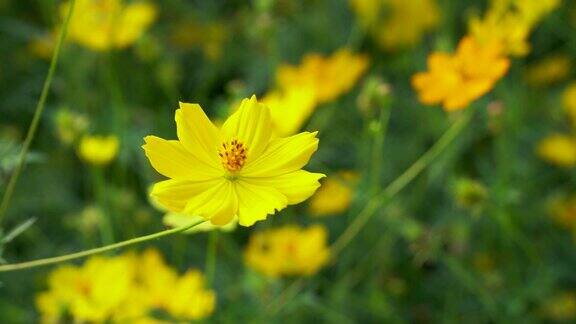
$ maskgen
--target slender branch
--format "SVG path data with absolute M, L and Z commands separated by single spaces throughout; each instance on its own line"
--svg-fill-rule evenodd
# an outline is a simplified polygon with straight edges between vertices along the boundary
M 12 175 L 9 180 L 7 187 L 0 204 L 0 223 L 1 223 L 6 214 L 9 205 L 14 192 L 15 187 L 24 165 L 26 157 L 36 133 L 39 122 L 45 108 L 45 104 L 52 82 L 54 74 L 58 64 L 59 55 L 67 33 L 69 22 L 73 13 L 75 2 L 75 0 L 71 0 L 70 5 L 57 41 L 46 78 L 44 82 L 40 97 L 22 148 L 19 157 L 18 163 Z
M 206 281 L 208 286 L 212 286 L 215 273 L 217 254 L 218 236 L 219 234 L 216 228 L 209 233 L 207 249 L 206 263 L 205 267 Z
M 457 120 L 442 136 L 434 145 L 403 173 L 382 191 L 376 194 L 365 206 L 354 220 L 338 238 L 331 247 L 331 252 L 333 256 L 337 255 L 361 230 L 376 211 L 387 203 L 399 192 L 423 171 L 442 152 L 447 148 L 460 133 L 470 120 L 473 114 L 473 109 L 469 109 L 466 113 Z
M 202 221 L 200 222 L 194 223 L 171 229 L 143 236 L 112 244 L 92 249 L 82 251 L 70 254 L 25 262 L 5 265 L 0 265 L 0 272 L 5 272 L 26 269 L 63 262 L 109 251 L 144 242 L 160 238 L 185 231 L 206 221 Z
M 473 108 L 469 108 L 440 138 L 437 142 L 404 172 L 384 189 L 373 196 L 354 220 L 330 247 L 332 260 L 351 242 L 367 223 L 377 210 L 383 207 L 398 193 L 424 170 L 441 153 L 452 143 L 470 121 L 473 115 Z M 276 314 L 287 302 L 287 296 L 293 296 L 297 295 L 299 288 L 303 287 L 302 283 L 303 279 L 299 279 L 283 291 L 278 299 L 269 304 L 267 309 L 269 314 Z M 287 290 L 295 290 L 295 292 L 289 294 Z

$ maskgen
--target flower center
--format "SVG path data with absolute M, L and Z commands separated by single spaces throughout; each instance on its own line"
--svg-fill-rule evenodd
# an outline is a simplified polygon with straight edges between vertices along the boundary
M 243 166 L 245 162 L 247 149 L 243 144 L 234 139 L 229 142 L 224 142 L 221 148 L 218 153 L 221 159 L 222 164 L 224 168 L 231 172 L 235 172 L 240 170 Z

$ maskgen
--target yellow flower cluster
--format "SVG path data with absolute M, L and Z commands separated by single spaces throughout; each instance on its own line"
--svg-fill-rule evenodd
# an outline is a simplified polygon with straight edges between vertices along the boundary
M 546 57 L 528 66 L 524 74 L 524 78 L 529 85 L 536 87 L 546 86 L 566 79 L 570 74 L 572 66 L 572 59 L 566 55 L 557 54 Z
M 537 153 L 540 157 L 548 162 L 561 167 L 572 167 L 576 165 L 576 136 L 570 134 L 556 133 L 541 140 L 536 149 Z M 564 92 L 562 99 L 563 107 L 570 120 L 573 129 L 576 130 L 576 81 L 575 83 L 570 84 Z
M 271 91 L 263 98 L 263 102 L 270 107 L 272 119 L 276 134 L 280 136 L 287 136 L 296 133 L 310 116 L 318 105 L 330 102 L 347 92 L 354 86 L 367 69 L 369 61 L 366 56 L 354 54 L 345 48 L 339 50 L 329 57 L 325 57 L 319 54 L 309 54 L 304 57 L 301 64 L 297 66 L 287 65 L 282 65 L 277 69 L 276 76 L 277 87 Z
M 309 206 L 310 213 L 314 216 L 327 216 L 342 213 L 348 209 L 352 201 L 355 188 L 359 179 L 358 173 L 351 171 L 341 171 L 335 175 L 328 177 L 316 194 L 311 198 Z
M 499 42 L 503 45 L 505 53 L 515 56 L 522 56 L 528 54 L 530 50 L 530 45 L 528 42 L 528 38 L 535 25 L 539 22 L 549 13 L 560 5 L 561 0 L 492 0 L 489 9 L 483 18 L 473 16 L 469 23 L 469 28 L 472 35 L 482 44 L 489 44 L 495 42 Z
M 282 276 L 309 276 L 318 272 L 329 260 L 330 253 L 327 244 L 327 231 L 323 226 L 315 225 L 308 228 L 303 228 L 293 225 L 289 225 L 280 228 L 265 230 L 252 235 L 244 254 L 244 258 L 247 265 L 253 269 L 267 276 L 275 278 Z
M 212 314 L 215 307 L 215 293 L 205 288 L 203 274 L 196 270 L 189 270 L 180 277 L 174 269 L 166 265 L 159 253 L 154 250 L 148 250 L 139 255 L 128 253 L 113 257 L 96 256 L 91 258 L 82 266 L 63 265 L 48 275 L 48 290 L 37 295 L 36 303 L 43 323 L 60 323 L 69 320 L 76 323 L 166 323 L 153 317 L 154 313 L 163 312 L 175 321 L 187 321 L 203 319 Z
M 401 0 L 350 0 L 350 4 L 358 19 L 362 27 L 367 30 L 382 48 L 388 50 L 394 50 L 413 46 L 417 45 L 425 34 L 437 26 L 440 19 L 440 11 L 435 0 L 413 0 L 409 1 Z
M 108 136 L 88 136 L 86 135 L 81 138 L 78 148 L 78 155 L 82 160 L 91 165 L 100 166 L 106 165 L 116 158 L 119 150 L 119 141 L 117 137 L 112 135 Z
M 543 305 L 542 310 L 543 315 L 548 319 L 557 322 L 573 322 L 576 318 L 576 292 L 572 291 L 567 291 L 563 292 L 557 293 L 546 300 L 548 301 Z
M 147 2 L 135 2 L 123 5 L 122 0 L 77 0 L 75 6 L 74 13 L 70 21 L 68 35 L 71 40 L 94 51 L 104 51 L 112 49 L 121 49 L 130 46 L 142 35 L 155 19 L 156 15 L 156 7 Z M 70 3 L 64 3 L 61 7 L 61 12 L 64 17 L 67 14 Z
M 560 226 L 572 231 L 576 234 L 576 195 L 571 197 L 565 197 L 557 198 L 552 201 L 550 210 L 550 214 L 554 222 Z
M 256 221 L 263 220 L 290 205 L 302 202 L 310 197 L 320 185 L 318 181 L 325 175 L 302 170 L 318 147 L 317 133 L 304 132 L 290 137 L 273 138 L 270 109 L 254 97 L 243 100 L 238 108 L 219 129 L 210 121 L 198 104 L 181 103 L 176 113 L 176 118 L 178 140 L 167 140 L 152 136 L 147 136 L 143 148 L 153 167 L 161 174 L 171 179 L 155 184 L 150 195 L 164 208 L 169 211 L 190 216 L 201 216 L 215 225 L 222 226 L 236 220 L 243 226 L 252 226 Z
M 186 49 L 194 47 L 199 47 L 207 58 L 211 60 L 217 60 L 222 56 L 223 44 L 227 41 L 229 34 L 226 25 L 220 22 L 212 22 L 203 24 L 193 21 L 186 21 L 188 22 L 178 24 L 172 33 L 171 40 L 176 46 Z
M 415 74 L 412 79 L 413 86 L 418 92 L 419 101 L 428 105 L 442 104 L 446 111 L 452 111 L 466 108 L 471 102 L 490 91 L 498 80 L 504 76 L 510 65 L 509 59 L 503 55 L 502 48 L 499 43 L 492 43 L 482 46 L 473 37 L 465 37 L 460 42 L 455 54 L 441 53 L 434 53 L 429 56 L 428 61 L 429 71 Z

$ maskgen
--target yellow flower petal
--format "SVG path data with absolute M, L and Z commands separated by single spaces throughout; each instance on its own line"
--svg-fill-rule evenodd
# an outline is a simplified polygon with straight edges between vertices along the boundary
M 297 204 L 307 199 L 314 194 L 316 190 L 320 187 L 319 179 L 320 179 L 326 176 L 323 174 L 317 173 L 313 173 L 303 170 L 296 171 L 273 177 L 259 178 L 246 178 L 245 180 L 253 184 L 256 184 L 260 186 L 270 187 L 274 188 L 287 197 L 288 201 L 288 204 Z
M 190 199 L 185 208 L 184 213 L 192 215 L 197 215 L 210 220 L 212 224 L 220 226 L 225 225 L 233 219 L 238 209 L 238 200 L 235 192 L 234 185 L 229 181 L 225 180 L 220 182 L 220 183 Z
M 277 211 L 284 209 L 288 203 L 287 197 L 272 187 L 266 187 L 253 184 L 248 181 L 241 180 L 236 182 L 236 192 L 238 196 L 239 208 L 238 214 L 239 224 L 243 226 L 251 226 L 257 221 L 266 219 L 269 214 L 273 214 Z
M 220 168 L 220 163 L 218 158 L 219 136 L 218 130 L 207 117 L 200 106 L 197 104 L 184 103 L 180 102 L 180 109 L 176 110 L 176 114 L 175 118 L 177 126 L 177 135 L 183 146 L 195 157 L 200 161 L 207 165 L 217 169 Z
M 247 157 L 246 162 L 258 158 L 264 150 L 269 142 L 271 135 L 271 120 L 269 108 L 264 105 L 257 102 L 256 96 L 252 96 L 251 98 L 242 100 L 240 106 L 236 112 L 228 118 L 222 127 L 222 137 L 228 141 L 235 139 L 242 143 L 247 149 Z
M 251 163 L 246 165 L 243 170 L 243 175 L 247 177 L 254 177 L 275 176 L 295 171 L 301 168 L 307 164 L 311 156 L 317 149 L 318 145 L 317 132 L 305 132 L 286 138 L 279 138 L 271 140 L 267 148 L 256 160 Z
M 224 181 L 225 180 L 219 178 L 219 179 L 203 181 L 175 180 L 167 180 L 159 182 L 154 185 L 150 194 L 161 206 L 170 211 L 179 213 L 183 211 L 190 199 L 200 194 Z
M 558 166 L 565 167 L 573 167 L 576 163 L 576 139 L 570 136 L 561 134 L 553 134 L 541 140 L 537 147 L 537 153 L 540 157 L 549 162 Z
M 146 144 L 142 146 L 152 166 L 161 174 L 169 178 L 192 179 L 196 181 L 200 181 L 212 179 L 220 176 L 222 172 L 201 162 L 193 155 L 184 148 L 180 141 L 172 140 L 167 140 L 154 136 L 148 136 L 144 138 Z
M 163 218 L 163 223 L 168 226 L 175 228 L 202 221 L 204 218 L 200 216 L 190 215 L 178 213 L 167 213 Z M 227 224 L 223 226 L 218 226 L 214 225 L 210 222 L 205 222 L 195 226 L 182 233 L 186 234 L 191 234 L 199 232 L 206 232 L 216 230 L 221 230 L 226 232 L 233 231 L 237 226 L 237 221 L 232 221 Z

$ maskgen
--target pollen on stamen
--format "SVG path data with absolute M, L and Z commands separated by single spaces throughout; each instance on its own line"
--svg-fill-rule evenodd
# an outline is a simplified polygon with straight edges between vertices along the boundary
M 221 162 L 225 169 L 231 172 L 235 172 L 240 170 L 243 166 L 245 164 L 247 148 L 245 148 L 243 144 L 234 139 L 229 142 L 224 142 L 221 149 L 218 154 L 220 156 Z

